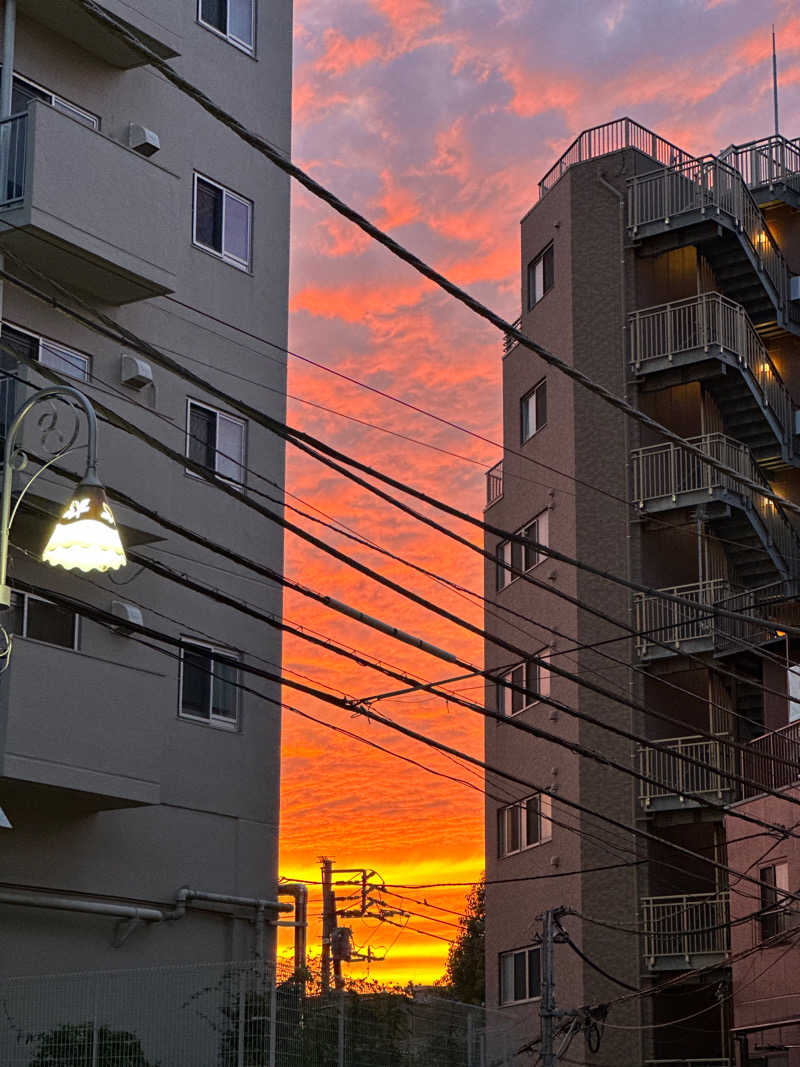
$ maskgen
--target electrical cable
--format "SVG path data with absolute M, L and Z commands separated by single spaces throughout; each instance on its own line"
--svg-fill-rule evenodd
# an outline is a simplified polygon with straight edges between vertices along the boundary
M 800 513 L 800 507 L 706 454 L 601 384 L 530 339 L 517 328 L 441 274 L 315 180 L 263 137 L 250 130 L 180 74 L 120 21 L 91 0 L 78 0 L 79 6 L 97 22 L 103 25 L 149 61 L 167 80 L 238 137 L 338 213 L 353 223 L 371 238 L 463 305 L 563 374 L 620 412 L 676 444 L 706 465 L 714 468 L 767 499 Z

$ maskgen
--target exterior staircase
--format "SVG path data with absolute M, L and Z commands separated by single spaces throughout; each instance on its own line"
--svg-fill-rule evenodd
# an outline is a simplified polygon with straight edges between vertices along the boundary
M 654 254 L 691 243 L 696 245 L 707 258 L 725 295 L 739 303 L 762 334 L 788 330 L 800 335 L 800 308 L 790 298 L 790 274 L 783 255 L 767 225 L 757 202 L 739 171 L 716 157 L 705 156 L 628 178 L 628 230 L 630 238 Z
M 629 317 L 630 366 L 646 392 L 701 379 L 714 398 L 729 435 L 747 446 L 764 469 L 800 465 L 800 454 L 795 451 L 795 410 L 791 397 L 771 359 L 767 349 L 743 307 L 715 291 L 695 297 L 633 312 Z
M 800 140 L 788 140 L 778 134 L 739 145 L 731 145 L 718 154 L 721 160 L 739 171 L 757 203 L 762 207 L 780 202 L 784 202 L 794 209 L 800 209 Z

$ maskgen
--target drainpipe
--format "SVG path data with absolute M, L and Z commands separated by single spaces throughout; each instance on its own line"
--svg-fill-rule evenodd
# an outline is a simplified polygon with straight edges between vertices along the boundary
M 152 922 L 162 922 L 167 916 L 160 910 L 154 908 L 115 904 L 104 901 L 85 898 L 60 897 L 28 892 L 10 892 L 6 890 L 0 890 L 0 903 L 104 915 L 130 920 Z
M 2 55 L 2 73 L 0 77 L 0 119 L 8 118 L 11 114 L 12 102 L 13 76 L 15 44 L 16 0 L 5 0 Z
M 287 912 L 292 910 L 292 905 L 273 900 L 245 897 L 194 890 L 189 887 L 182 887 L 177 891 L 175 909 L 166 915 L 167 919 L 176 920 L 184 917 L 188 903 L 195 901 L 244 907 L 254 908 L 256 913 L 255 920 L 256 929 L 254 947 L 255 960 L 264 961 L 264 930 L 266 922 L 265 912 Z
M 294 959 L 296 972 L 305 971 L 306 963 L 307 932 L 308 922 L 307 914 L 308 908 L 308 888 L 303 882 L 283 882 L 278 885 L 278 896 L 286 895 L 294 897 L 294 921 L 290 923 L 280 923 L 280 925 L 290 925 L 294 927 Z

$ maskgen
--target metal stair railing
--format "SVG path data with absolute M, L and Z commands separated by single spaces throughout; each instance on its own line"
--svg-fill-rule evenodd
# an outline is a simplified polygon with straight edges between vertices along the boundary
M 698 955 L 724 955 L 729 949 L 729 898 L 727 892 L 675 895 L 641 898 L 645 957 L 652 965 L 661 957 L 683 957 L 687 962 Z
M 760 520 L 768 539 L 768 547 L 773 547 L 784 564 L 786 575 L 800 574 L 800 537 L 781 507 L 768 498 L 704 462 L 697 456 L 669 443 L 631 450 L 634 497 L 633 501 L 642 510 L 648 501 L 669 498 L 676 503 L 681 494 L 704 491 L 711 495 L 715 489 L 723 489 L 733 492 L 744 498 Z M 735 470 L 751 481 L 769 488 L 769 484 L 747 446 L 720 433 L 714 433 L 687 439 L 687 443 L 701 449 L 703 453 Z
M 738 649 L 744 646 L 759 645 L 775 638 L 778 624 L 766 617 L 763 625 L 743 619 L 735 619 L 728 616 L 719 616 L 716 620 L 714 635 L 714 652 L 719 655 L 731 649 Z M 716 601 L 717 605 L 730 612 L 759 617 L 772 608 L 786 604 L 787 586 L 784 582 L 773 582 L 761 587 L 731 592 Z M 796 595 L 798 591 L 798 583 L 794 582 L 787 587 Z
M 779 135 L 772 135 L 738 145 L 732 144 L 718 154 L 720 159 L 740 172 L 746 184 L 751 188 L 778 183 L 786 184 L 800 191 L 800 142 L 791 140 Z
M 575 164 L 627 148 L 635 148 L 664 165 L 669 165 L 690 160 L 692 155 L 626 116 L 582 131 L 569 146 L 539 182 L 539 195 L 540 199 L 552 188 L 569 168 Z
M 655 798 L 674 796 L 684 799 L 687 794 L 713 794 L 721 800 L 724 794 L 736 788 L 727 775 L 735 772 L 735 755 L 724 741 L 703 738 L 699 736 L 659 739 L 657 743 L 668 747 L 668 751 L 644 745 L 638 747 L 640 773 L 656 781 L 652 782 L 640 781 L 640 801 L 647 808 Z M 701 762 L 703 766 L 689 763 L 679 758 L 683 754 Z
M 787 302 L 789 283 L 788 269 L 782 253 L 768 227 L 760 209 L 740 172 L 717 157 L 710 155 L 696 158 L 628 179 L 628 229 L 635 238 L 640 227 L 650 223 L 662 223 L 666 226 L 681 215 L 698 213 L 712 217 L 727 216 L 756 261 L 759 273 L 763 274 L 774 292 L 779 313 L 783 313 Z
M 742 756 L 742 776 L 762 784 L 764 789 L 777 790 L 800 781 L 800 718 L 777 730 L 766 733 L 752 740 Z M 745 798 L 756 795 L 758 791 L 754 786 L 744 787 Z M 790 761 L 794 764 L 795 770 L 785 764 Z
M 788 446 L 794 437 L 794 408 L 791 397 L 764 344 L 743 307 L 717 292 L 710 292 L 699 296 L 638 310 L 629 314 L 630 365 L 637 374 L 646 369 L 649 360 L 671 360 L 681 352 L 718 346 L 733 354 L 743 371 L 748 371 L 760 391 L 763 405 L 772 412 L 783 433 L 782 442 Z

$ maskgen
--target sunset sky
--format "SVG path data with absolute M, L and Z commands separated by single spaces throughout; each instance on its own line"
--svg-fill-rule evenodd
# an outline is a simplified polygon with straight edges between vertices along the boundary
M 695 155 L 772 133 L 770 23 L 777 29 L 782 134 L 800 136 L 800 12 L 786 0 L 295 0 L 294 159 L 320 181 L 511 321 L 520 314 L 519 219 L 536 202 L 538 181 L 580 130 L 627 114 Z M 295 352 L 494 441 L 500 440 L 501 337 L 295 185 L 294 189 L 290 346 Z M 281 875 L 319 879 L 318 856 L 330 855 L 339 867 L 374 867 L 388 883 L 469 882 L 483 866 L 482 794 L 286 713 L 284 717 Z M 484 471 L 502 457 L 499 449 L 293 357 L 289 363 L 289 420 L 361 459 L 480 516 L 484 501 Z M 482 588 L 481 560 L 291 450 L 286 460 L 289 503 L 319 509 L 368 539 L 476 592 Z M 480 641 L 288 537 L 287 574 L 480 664 Z M 355 943 L 388 954 L 370 973 L 381 980 L 428 982 L 442 974 L 452 928 L 413 916 L 406 929 L 355 921 Z M 291 595 L 284 603 L 287 617 L 431 681 L 459 672 Z M 422 693 L 378 703 L 377 710 L 478 756 L 482 751 L 482 719 Z M 285 647 L 285 668 L 351 696 L 366 697 L 399 688 L 386 677 L 290 640 Z M 473 772 L 394 733 L 287 691 L 284 699 L 316 716 L 459 779 L 482 785 Z M 480 603 L 333 535 L 334 544 L 461 616 L 481 623 Z M 467 889 L 400 891 L 459 911 Z M 310 949 L 319 952 L 320 887 L 312 885 Z M 471 679 L 452 688 L 480 700 L 483 686 Z

